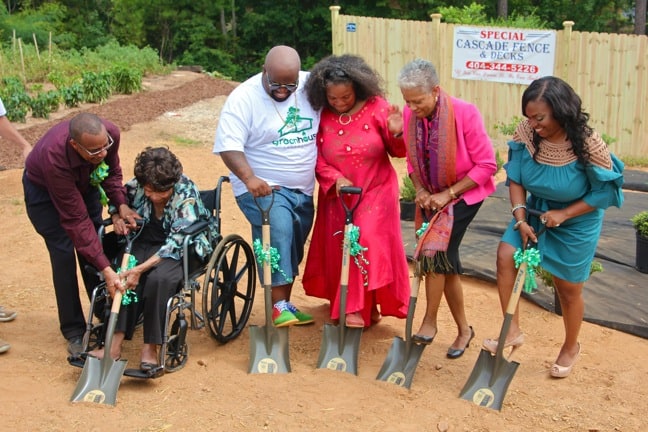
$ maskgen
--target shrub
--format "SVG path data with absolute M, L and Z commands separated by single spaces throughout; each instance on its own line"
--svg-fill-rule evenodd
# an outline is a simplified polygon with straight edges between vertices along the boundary
M 81 84 L 77 82 L 70 85 L 71 86 L 61 88 L 60 92 L 64 105 L 69 108 L 78 107 L 84 99 L 84 95 L 83 88 Z
M 0 90 L 0 95 L 7 111 L 7 117 L 10 121 L 23 123 L 26 122 L 26 116 L 31 107 L 30 105 L 31 99 L 23 83 L 18 77 L 9 76 L 2 78 L 3 87 Z
M 82 85 L 85 101 L 91 103 L 100 103 L 108 99 L 111 94 L 110 74 L 106 72 L 97 73 L 93 72 L 84 72 L 82 75 Z
M 629 220 L 632 222 L 633 226 L 638 233 L 643 237 L 648 238 L 648 211 L 643 211 L 636 214 Z
M 140 70 L 120 65 L 112 69 L 111 73 L 112 81 L 112 88 L 114 93 L 123 94 L 131 94 L 135 92 L 139 92 L 142 88 L 142 73 Z
M 60 97 L 59 92 L 52 90 L 50 91 L 38 93 L 36 97 L 31 99 L 31 103 L 30 104 L 32 112 L 32 116 L 36 118 L 43 118 L 48 119 L 51 112 L 58 110 Z
M 416 191 L 414 187 L 413 183 L 410 177 L 407 174 L 403 176 L 403 184 L 400 189 L 400 193 L 402 201 L 414 201 L 416 197 Z

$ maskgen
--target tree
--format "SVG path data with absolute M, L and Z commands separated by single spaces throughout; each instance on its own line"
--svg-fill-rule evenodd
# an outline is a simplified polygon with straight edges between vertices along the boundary
M 646 35 L 646 24 L 647 4 L 647 0 L 636 0 L 635 13 L 635 20 L 634 33 L 638 35 Z

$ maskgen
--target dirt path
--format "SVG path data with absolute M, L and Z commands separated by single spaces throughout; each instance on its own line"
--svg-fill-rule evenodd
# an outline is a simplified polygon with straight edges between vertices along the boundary
M 0 356 L 0 408 L 3 430 L 55 431 L 74 430 L 105 431 L 320 431 L 639 431 L 645 429 L 644 413 L 648 396 L 648 341 L 591 324 L 583 323 L 581 360 L 568 380 L 551 380 L 547 372 L 558 351 L 563 335 L 561 318 L 522 300 L 522 322 L 528 340 L 515 359 L 521 364 L 512 383 L 501 412 L 481 408 L 457 397 L 478 357 L 480 340 L 497 335 L 501 322 L 495 286 L 464 278 L 468 316 L 478 335 L 464 356 L 457 360 L 445 359 L 445 351 L 456 335 L 446 304 L 441 307 L 438 338 L 424 352 L 410 391 L 374 379 L 395 336 L 403 336 L 404 322 L 390 317 L 363 333 L 359 358 L 359 376 L 315 368 L 321 340 L 321 328 L 329 313 L 325 302 L 305 296 L 298 279 L 295 288 L 295 302 L 316 316 L 316 325 L 290 329 L 291 374 L 272 376 L 247 374 L 249 351 L 249 331 L 227 345 L 218 345 L 205 330 L 189 331 L 190 357 L 185 369 L 150 382 L 123 378 L 115 408 L 68 402 L 81 372 L 66 363 L 66 344 L 59 332 L 47 254 L 41 238 L 34 231 L 25 215 L 19 169 L 0 171 L 0 228 L 1 232 L 0 303 L 20 312 L 16 321 L 0 324 L 0 336 L 13 344 L 9 352 Z M 92 108 L 124 128 L 122 158 L 125 173 L 131 173 L 134 155 L 145 145 L 168 145 L 180 158 L 188 175 L 203 189 L 214 187 L 217 177 L 228 173 L 219 158 L 210 153 L 219 110 L 231 84 L 194 76 L 184 87 L 179 77 L 168 77 L 174 83 L 164 86 L 165 79 L 156 79 L 157 89 Z M 223 233 L 239 233 L 249 240 L 249 228 L 226 187 L 224 203 Z M 138 363 L 140 333 L 134 341 L 126 344 L 124 354 L 131 368 Z M 263 325 L 263 294 L 259 288 L 250 323 Z M 414 326 L 421 321 L 425 299 L 421 294 Z M 26 129 L 26 135 L 34 142 L 37 130 Z M 404 170 L 402 161 L 395 162 L 400 173 Z

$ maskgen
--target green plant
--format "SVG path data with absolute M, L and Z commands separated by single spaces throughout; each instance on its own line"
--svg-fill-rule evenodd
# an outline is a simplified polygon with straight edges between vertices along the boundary
M 31 98 L 28 93 L 23 83 L 19 78 L 13 76 L 10 76 L 2 78 L 2 85 L 0 88 L 0 98 L 2 99 L 7 111 L 7 117 L 10 121 L 23 123 L 26 122 L 26 116 L 30 109 Z
M 541 266 L 537 266 L 536 273 L 543 283 L 546 286 L 553 289 L 555 288 L 553 280 L 552 274 L 545 269 Z M 596 261 L 592 261 L 590 268 L 590 275 L 597 272 L 603 272 L 603 266 L 600 262 Z
M 65 106 L 69 108 L 78 107 L 84 99 L 83 87 L 80 83 L 76 82 L 67 87 L 63 87 L 60 91 L 61 97 Z
M 142 88 L 142 72 L 137 69 L 120 65 L 113 68 L 111 72 L 112 80 L 112 88 L 115 93 L 122 94 L 131 94 L 135 92 L 139 92 Z
M 414 201 L 416 197 L 416 191 L 414 187 L 413 183 L 411 179 L 408 175 L 404 175 L 402 179 L 403 180 L 403 184 L 400 189 L 400 193 L 402 201 Z
M 30 104 L 32 111 L 32 116 L 36 118 L 43 118 L 48 119 L 51 112 L 58 110 L 60 98 L 59 92 L 53 90 L 51 91 L 43 92 L 39 93 L 34 99 L 33 97 Z
M 629 220 L 632 222 L 633 226 L 640 236 L 648 238 L 648 211 L 643 211 L 636 214 Z
M 513 116 L 511 120 L 507 123 L 501 122 L 495 125 L 494 124 L 494 129 L 498 131 L 502 134 L 508 136 L 512 136 L 519 123 L 523 120 L 523 117 L 517 116 Z
M 110 74 L 105 72 L 100 73 L 88 72 L 84 72 L 82 76 L 82 84 L 85 101 L 91 103 L 100 103 L 108 99 L 111 94 Z

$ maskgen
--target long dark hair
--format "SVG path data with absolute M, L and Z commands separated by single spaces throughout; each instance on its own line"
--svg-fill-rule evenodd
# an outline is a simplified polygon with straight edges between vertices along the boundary
M 522 112 L 524 116 L 527 103 L 535 101 L 543 101 L 551 108 L 553 117 L 565 131 L 573 151 L 579 162 L 585 165 L 589 162 L 590 154 L 586 145 L 586 139 L 592 135 L 593 130 L 588 124 L 589 114 L 583 111 L 581 99 L 569 84 L 557 77 L 549 76 L 534 80 L 524 92 L 522 98 Z M 535 161 L 539 148 L 539 144 L 542 138 L 534 132 L 533 137 L 533 143 L 535 151 L 533 156 Z

